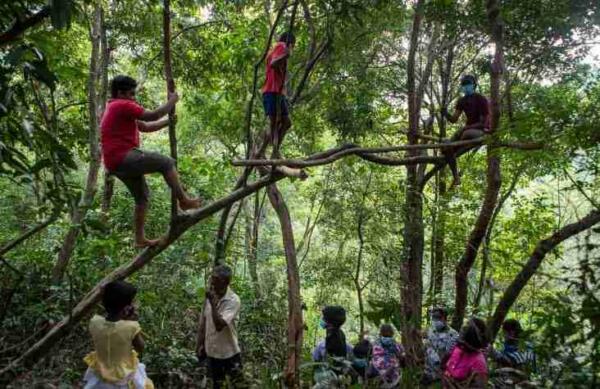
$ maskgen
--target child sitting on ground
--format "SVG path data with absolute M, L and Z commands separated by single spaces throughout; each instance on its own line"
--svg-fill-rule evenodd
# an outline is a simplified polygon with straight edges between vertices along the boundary
M 337 387 L 350 375 L 351 366 L 348 360 L 352 353 L 352 347 L 346 341 L 345 334 L 341 328 L 346 320 L 346 312 L 344 308 L 340 306 L 325 306 L 322 311 L 322 316 L 320 320 L 320 327 L 326 331 L 326 335 L 325 339 L 318 343 L 312 353 L 312 358 L 314 362 L 320 362 L 324 363 L 316 368 L 314 374 L 315 385 L 313 389 Z
M 396 387 L 400 380 L 400 368 L 404 363 L 404 351 L 401 345 L 396 342 L 394 338 L 394 328 L 389 324 L 383 324 L 380 328 L 380 334 L 373 346 L 372 356 L 372 366 L 381 381 L 381 388 L 388 388 Z
M 488 346 L 488 342 L 486 333 L 487 329 L 485 323 L 481 319 L 474 317 L 469 320 L 467 324 L 461 331 L 457 344 L 452 350 L 444 372 L 443 381 L 443 388 L 465 387 L 472 388 L 486 388 L 488 376 L 488 371 L 486 359 L 483 350 Z
M 145 365 L 139 362 L 138 355 L 144 348 L 144 343 L 134 306 L 131 304 L 138 290 L 134 286 L 124 281 L 114 281 L 105 286 L 102 300 L 106 313 L 106 318 L 95 314 L 89 323 L 89 330 L 93 340 L 95 351 L 87 355 L 84 359 L 88 366 L 84 379 L 86 383 L 83 389 L 153 389 L 154 385 L 146 374 Z

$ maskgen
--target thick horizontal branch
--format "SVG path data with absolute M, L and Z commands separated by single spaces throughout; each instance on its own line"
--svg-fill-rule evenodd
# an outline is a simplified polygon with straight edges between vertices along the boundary
M 372 162 L 387 165 L 408 165 L 426 163 L 443 163 L 444 159 L 441 157 L 430 157 L 426 156 L 397 159 L 379 157 L 372 154 L 386 153 L 412 150 L 435 149 L 450 147 L 465 147 L 482 145 L 488 143 L 489 139 L 488 137 L 476 139 L 452 142 L 432 143 L 379 147 L 362 147 L 355 145 L 346 145 L 316 154 L 303 159 L 260 159 L 238 160 L 231 161 L 234 166 L 286 166 L 296 168 L 303 168 L 328 164 L 350 155 L 356 155 Z M 527 150 L 542 149 L 542 144 L 534 143 L 503 142 L 495 144 L 496 147 L 504 147 Z

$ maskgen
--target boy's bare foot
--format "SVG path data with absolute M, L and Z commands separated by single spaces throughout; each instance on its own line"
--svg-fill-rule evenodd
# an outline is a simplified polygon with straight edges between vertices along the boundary
M 144 238 L 144 239 L 140 241 L 136 241 L 135 246 L 137 248 L 143 248 L 155 246 L 159 244 L 160 243 L 160 239 L 150 239 Z
M 179 203 L 180 208 L 185 211 L 186 210 L 195 209 L 200 207 L 202 203 L 201 199 L 197 198 L 199 199 L 192 199 L 180 200 Z

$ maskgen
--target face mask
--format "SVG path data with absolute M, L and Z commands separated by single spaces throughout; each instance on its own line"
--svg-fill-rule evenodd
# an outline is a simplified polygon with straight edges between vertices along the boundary
M 385 346 L 390 346 L 394 345 L 395 342 L 393 337 L 385 337 L 381 336 L 380 339 L 382 345 Z
M 473 94 L 475 91 L 475 85 L 473 84 L 466 84 L 461 86 L 461 89 L 464 95 L 468 96 Z
M 442 331 L 446 326 L 446 325 L 443 321 L 439 320 L 432 320 L 432 326 L 435 331 Z
M 327 323 L 322 319 L 324 318 L 320 318 L 319 322 L 319 326 L 323 329 L 325 329 L 327 327 Z
M 510 344 L 506 342 L 504 344 L 504 352 L 511 353 L 517 352 L 518 350 L 518 346 L 514 344 Z

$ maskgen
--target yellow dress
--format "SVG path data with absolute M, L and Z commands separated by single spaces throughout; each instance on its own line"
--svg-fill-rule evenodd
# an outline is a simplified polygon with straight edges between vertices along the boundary
M 87 355 L 84 360 L 96 376 L 103 381 L 110 384 L 120 384 L 126 381 L 130 388 L 140 387 L 135 382 L 143 381 L 143 389 L 153 389 L 154 385 L 150 379 L 146 377 L 144 366 L 139 362 L 137 354 L 132 345 L 133 338 L 142 330 L 137 321 L 121 320 L 114 322 L 108 321 L 102 316 L 96 315 L 90 320 L 89 329 L 96 350 Z

